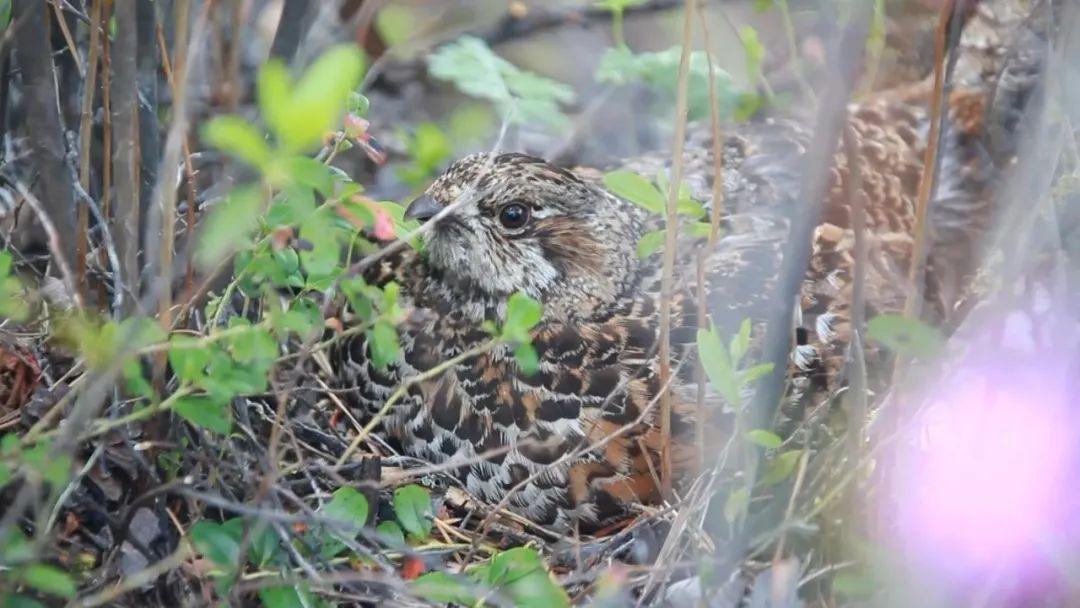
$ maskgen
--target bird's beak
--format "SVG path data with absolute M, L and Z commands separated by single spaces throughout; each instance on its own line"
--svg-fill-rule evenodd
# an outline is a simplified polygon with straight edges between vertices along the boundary
M 414 219 L 425 222 L 435 216 L 438 212 L 442 210 L 443 206 L 430 196 L 426 194 L 422 194 L 409 204 L 404 214 L 404 219 Z

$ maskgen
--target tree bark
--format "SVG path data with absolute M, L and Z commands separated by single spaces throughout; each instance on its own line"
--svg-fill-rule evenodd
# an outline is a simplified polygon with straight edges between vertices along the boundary
M 55 225 L 62 241 L 61 250 L 69 267 L 75 260 L 75 237 L 76 221 L 73 176 L 67 165 L 63 126 L 59 112 L 55 70 L 48 42 L 50 38 L 46 3 L 41 0 L 19 0 L 14 3 L 13 26 L 16 56 L 26 97 L 26 130 L 30 147 L 30 157 L 38 177 L 36 186 L 44 211 Z M 32 227 L 19 231 L 18 246 L 31 247 L 46 243 L 47 237 L 37 219 L 28 216 L 23 220 Z
M 116 0 L 114 12 L 116 31 L 111 50 L 112 77 L 111 81 L 112 139 L 113 146 L 112 171 L 114 190 L 114 233 L 120 259 L 124 285 L 131 293 L 125 312 L 132 312 L 139 296 L 141 272 L 139 257 L 140 239 L 139 132 L 137 90 L 137 20 L 135 0 Z

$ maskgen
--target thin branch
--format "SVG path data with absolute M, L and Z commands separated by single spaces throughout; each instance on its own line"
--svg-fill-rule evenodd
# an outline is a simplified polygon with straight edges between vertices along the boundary
M 79 182 L 84 192 L 90 193 L 90 174 L 93 104 L 97 83 L 97 72 L 101 42 L 100 28 L 102 0 L 92 0 L 89 51 L 85 72 L 79 136 L 80 141 L 79 164 Z M 78 205 L 78 221 L 75 265 L 76 264 L 77 283 L 80 293 L 86 294 L 86 270 L 88 247 L 89 211 L 86 204 Z
M 682 33 L 682 47 L 678 72 L 678 86 L 676 100 L 675 129 L 672 156 L 672 167 L 667 196 L 665 241 L 663 260 L 659 329 L 660 385 L 666 386 L 671 375 L 670 350 L 671 314 L 674 280 L 674 267 L 677 244 L 678 218 L 677 207 L 679 190 L 682 180 L 683 162 L 687 117 L 688 78 L 693 25 L 696 6 L 695 0 L 686 0 L 684 7 L 684 17 Z M 671 498 L 672 473 L 670 449 L 671 425 L 671 397 L 666 387 L 661 394 L 660 428 L 662 449 L 661 454 L 661 469 L 662 491 L 665 498 Z
M 67 289 L 72 296 L 77 308 L 83 308 L 83 302 L 76 285 L 74 277 L 63 250 L 63 238 L 49 214 L 44 204 L 27 188 L 21 182 L 15 181 L 15 188 L 31 207 L 47 235 L 47 243 Z M 67 174 L 66 168 L 63 173 Z
M 952 18 L 958 7 L 956 0 L 949 0 L 942 5 L 935 34 L 935 55 L 934 82 L 931 103 L 930 129 L 923 161 L 923 170 L 919 184 L 915 212 L 914 236 L 915 240 L 908 278 L 908 292 L 904 309 L 905 316 L 916 317 L 920 313 L 922 297 L 928 234 L 926 225 L 929 203 L 935 187 L 939 162 L 939 154 L 945 122 L 946 77 L 945 62 L 946 49 L 949 38 L 956 39 L 959 33 L 961 19 L 959 14 Z M 949 24 L 952 24 L 955 35 L 949 33 Z

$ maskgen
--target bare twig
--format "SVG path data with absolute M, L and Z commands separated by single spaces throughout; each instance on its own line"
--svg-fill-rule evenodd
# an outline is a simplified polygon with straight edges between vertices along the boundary
M 671 375 L 670 352 L 671 310 L 674 281 L 674 267 L 677 244 L 678 221 L 677 206 L 679 189 L 682 181 L 683 159 L 687 118 L 687 101 L 689 64 L 692 41 L 692 30 L 696 5 L 695 0 L 686 0 L 684 7 L 684 18 L 682 34 L 682 47 L 678 72 L 678 88 L 676 98 L 675 129 L 672 156 L 672 167 L 667 196 L 665 243 L 663 255 L 663 265 L 660 309 L 659 332 L 660 384 L 666 386 Z M 666 499 L 671 497 L 672 478 L 670 447 L 671 425 L 671 397 L 666 387 L 661 394 L 660 428 L 661 436 L 661 470 L 662 492 Z
M 97 81 L 97 70 L 100 47 L 100 28 L 102 0 L 92 0 L 89 50 L 84 79 L 84 90 L 81 109 L 80 127 L 79 180 L 83 191 L 89 193 L 90 189 L 90 172 L 93 104 Z M 78 205 L 78 221 L 75 265 L 79 291 L 86 296 L 86 269 L 88 245 L 89 211 L 86 204 Z
M 47 235 L 48 246 L 55 260 L 68 291 L 72 296 L 77 308 L 82 308 L 83 304 L 81 296 L 77 288 L 76 280 L 64 254 L 62 243 L 63 238 L 42 202 L 24 185 L 20 182 L 15 182 L 15 187 L 20 194 L 32 208 Z
M 904 310 L 905 315 L 912 317 L 919 316 L 923 291 L 922 287 L 928 238 L 926 224 L 929 204 L 936 182 L 942 134 L 945 124 L 946 83 L 945 56 L 950 22 L 958 34 L 961 19 L 959 14 L 953 17 L 959 3 L 950 0 L 942 4 L 935 34 L 935 62 L 933 91 L 931 101 L 930 129 L 923 161 L 923 170 L 919 184 L 915 212 L 914 236 L 915 240 L 908 278 L 909 288 Z

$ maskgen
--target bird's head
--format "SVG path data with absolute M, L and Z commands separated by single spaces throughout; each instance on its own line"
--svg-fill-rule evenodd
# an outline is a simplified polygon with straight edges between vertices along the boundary
M 550 312 L 566 314 L 588 314 L 589 310 L 614 302 L 633 280 L 637 265 L 635 249 L 644 225 L 641 211 L 571 173 L 533 157 L 519 154 L 474 154 L 455 163 L 409 206 L 405 216 L 423 221 L 436 221 L 425 238 L 426 261 L 452 289 L 472 292 L 500 300 L 519 290 L 543 302 Z

